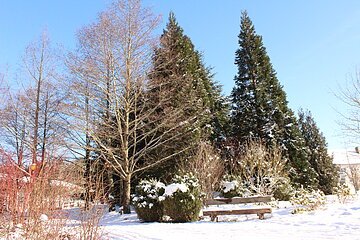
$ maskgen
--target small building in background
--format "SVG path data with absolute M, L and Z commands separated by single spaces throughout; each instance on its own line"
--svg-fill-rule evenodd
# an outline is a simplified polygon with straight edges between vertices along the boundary
M 360 148 L 358 147 L 357 147 L 352 150 L 344 149 L 334 150 L 330 151 L 331 156 L 332 154 L 333 159 L 333 163 L 339 167 L 340 171 L 340 184 L 346 184 L 350 187 L 351 187 L 353 191 L 359 191 L 360 185 Z

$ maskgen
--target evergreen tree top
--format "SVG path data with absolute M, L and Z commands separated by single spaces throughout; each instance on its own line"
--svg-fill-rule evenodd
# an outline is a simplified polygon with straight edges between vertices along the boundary
M 241 17 L 241 28 L 239 36 L 239 41 L 241 38 L 241 36 L 246 35 L 250 35 L 259 37 L 261 37 L 256 34 L 255 28 L 247 12 L 248 11 L 243 11 Z
M 169 14 L 167 26 L 179 26 L 177 20 L 176 21 L 176 17 L 174 13 L 174 12 L 171 11 Z
M 244 98 L 250 101 L 251 98 L 255 98 L 259 104 L 262 98 L 264 104 L 269 108 L 278 108 L 284 112 L 288 112 L 286 96 L 280 83 L 277 78 L 276 73 L 271 63 L 268 55 L 266 49 L 263 44 L 262 37 L 256 33 L 255 28 L 251 20 L 246 11 L 243 11 L 241 18 L 241 26 L 238 38 L 239 47 L 235 54 L 235 63 L 238 69 L 237 75 L 235 77 L 235 86 L 232 93 L 233 102 L 241 104 L 239 100 Z
M 303 135 L 305 139 L 317 145 L 316 149 L 320 150 L 319 149 L 323 150 L 326 155 L 327 153 L 327 144 L 326 139 L 323 134 L 318 127 L 313 117 L 311 111 L 307 110 L 300 109 L 298 113 L 299 118 L 298 122 Z M 311 146 L 309 147 L 313 147 L 315 146 Z
M 189 41 L 191 42 L 189 38 L 185 35 L 184 36 L 184 31 L 182 27 L 177 22 L 175 14 L 172 12 L 169 13 L 168 21 L 166 25 L 166 27 L 163 31 L 163 33 L 160 39 L 162 40 L 167 36 L 168 38 L 180 40 L 179 39 L 185 38 Z

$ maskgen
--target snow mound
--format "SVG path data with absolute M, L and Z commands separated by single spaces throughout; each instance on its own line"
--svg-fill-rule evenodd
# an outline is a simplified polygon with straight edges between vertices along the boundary
M 173 183 L 165 187 L 165 191 L 164 196 L 171 196 L 177 191 L 186 192 L 188 191 L 188 187 L 184 184 L 180 183 Z

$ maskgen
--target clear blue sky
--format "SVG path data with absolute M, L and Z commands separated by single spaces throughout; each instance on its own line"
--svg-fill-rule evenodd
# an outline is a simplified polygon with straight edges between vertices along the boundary
M 191 38 L 197 49 L 203 53 L 206 64 L 213 67 L 216 80 L 222 84 L 227 95 L 231 90 L 236 69 L 234 62 L 234 53 L 238 46 L 237 41 L 241 10 L 247 10 L 255 26 L 257 33 L 263 36 L 263 40 L 274 67 L 278 74 L 278 78 L 287 94 L 290 107 L 296 112 L 300 107 L 310 110 L 327 139 L 330 148 L 353 147 L 344 145 L 339 126 L 335 122 L 341 118 L 333 108 L 344 110 L 345 106 L 334 96 L 339 86 L 344 84 L 360 65 L 360 0 L 304 0 L 300 1 L 276 0 L 269 1 L 263 0 L 144 0 L 144 4 L 153 7 L 154 12 L 163 16 L 159 31 L 165 26 L 169 10 L 173 11 L 186 34 Z M 0 0 L 0 72 L 6 72 L 5 67 L 9 66 L 9 78 L 18 68 L 26 45 L 38 37 L 46 27 L 53 42 L 62 44 L 67 49 L 73 49 L 76 43 L 76 31 L 83 26 L 96 20 L 98 12 L 105 9 L 110 1 L 106 0 Z

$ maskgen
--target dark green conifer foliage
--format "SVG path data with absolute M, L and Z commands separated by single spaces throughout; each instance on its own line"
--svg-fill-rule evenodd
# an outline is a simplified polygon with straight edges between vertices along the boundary
M 327 143 L 325 138 L 319 129 L 310 112 L 301 110 L 298 112 L 299 118 L 298 120 L 300 129 L 303 136 L 305 140 L 306 145 L 309 150 L 309 161 L 312 167 L 317 173 L 318 187 L 321 190 L 326 194 L 331 194 L 333 189 L 338 183 L 339 176 L 337 167 L 333 163 L 332 157 L 328 154 Z
M 152 81 L 161 81 L 162 85 L 170 88 L 169 92 L 172 102 L 173 107 L 185 107 L 187 115 L 195 115 L 197 120 L 196 129 L 202 139 L 209 138 L 210 134 L 214 139 L 223 134 L 223 129 L 226 124 L 228 109 L 225 99 L 222 95 L 222 87 L 213 80 L 213 75 L 210 68 L 206 67 L 203 61 L 201 53 L 196 50 L 190 38 L 184 34 L 182 29 L 177 22 L 174 13 L 169 13 L 169 21 L 160 39 L 160 47 L 156 50 L 154 59 L 154 75 L 152 75 Z
M 288 115 L 285 119 L 285 122 L 283 130 L 283 137 L 279 140 L 282 145 L 284 150 L 283 153 L 285 158 L 288 162 L 289 175 L 292 181 L 296 185 L 300 185 L 311 188 L 316 188 L 318 182 L 316 172 L 312 167 L 309 161 L 309 152 L 305 140 L 302 135 L 297 122 L 296 118 L 291 110 L 289 110 Z
M 240 143 L 240 145 L 251 139 L 260 139 L 270 146 L 279 145 L 283 150 L 284 160 L 287 160 L 291 178 L 293 182 L 309 186 L 315 185 L 313 181 L 315 174 L 308 161 L 307 153 L 304 149 L 305 144 L 297 125 L 294 115 L 287 105 L 286 95 L 279 82 L 262 41 L 262 37 L 256 33 L 254 26 L 247 13 L 243 11 L 241 19 L 241 29 L 238 38 L 239 48 L 236 52 L 235 63 L 238 69 L 238 73 L 235 77 L 235 86 L 231 94 L 232 103 L 231 122 L 232 130 L 230 135 Z
M 189 37 L 184 34 L 183 30 L 179 25 L 173 13 L 170 13 L 168 22 L 160 39 L 160 46 L 155 50 L 153 71 L 150 75 L 148 97 L 157 107 L 157 114 L 166 114 L 170 108 L 173 113 L 174 109 L 178 109 L 177 114 L 182 114 L 184 122 L 184 127 L 179 131 L 184 131 L 181 141 L 173 142 L 169 142 L 169 146 L 164 146 L 163 152 L 176 151 L 186 146 L 190 149 L 177 157 L 172 161 L 168 161 L 168 165 L 174 166 L 174 162 L 178 162 L 182 160 L 188 160 L 199 142 L 203 140 L 217 140 L 224 135 L 223 130 L 226 125 L 228 110 L 225 99 L 221 94 L 221 86 L 214 82 L 212 78 L 211 70 L 204 65 L 201 54 L 195 48 Z M 162 153 L 156 152 L 153 157 Z M 168 127 L 172 126 L 164 126 L 164 130 Z
M 288 111 L 286 97 L 284 92 L 277 79 L 276 74 L 271 64 L 265 48 L 263 45 L 261 36 L 257 35 L 251 21 L 246 12 L 243 12 L 241 23 L 241 30 L 239 36 L 239 48 L 236 52 L 235 64 L 238 66 L 238 73 L 235 79 L 235 86 L 231 94 L 233 105 L 232 113 L 233 133 L 240 141 L 244 141 L 250 138 L 259 138 L 269 143 L 276 143 L 282 130 L 285 120 L 285 115 Z

